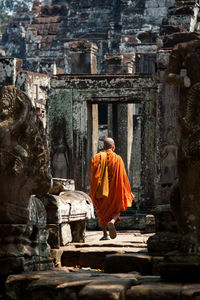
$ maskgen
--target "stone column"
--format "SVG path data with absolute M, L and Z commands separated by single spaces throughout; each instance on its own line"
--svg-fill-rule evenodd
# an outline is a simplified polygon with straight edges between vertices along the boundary
M 86 73 L 87 74 L 95 74 L 97 71 L 97 62 L 96 58 L 98 46 L 95 44 L 85 40 L 82 41 L 79 41 L 69 42 L 65 44 L 65 47 L 68 53 L 69 61 L 69 69 L 71 69 L 71 73 L 78 74 Z
M 170 191 L 178 176 L 177 171 L 177 159 L 178 139 L 179 141 L 178 132 L 178 126 L 177 122 L 178 118 L 179 94 L 179 87 L 166 84 L 165 81 L 166 73 L 169 60 L 169 57 L 171 50 L 164 50 L 160 49 L 157 55 L 158 79 L 158 91 L 157 114 L 157 147 L 158 177 L 156 189 L 156 204 L 160 205 L 169 203 Z
M 108 130 L 109 134 L 112 135 L 115 140 L 116 144 L 116 152 L 122 156 L 124 162 L 127 169 L 128 175 L 130 175 L 130 171 L 131 155 L 133 139 L 133 104 L 116 104 L 115 107 L 115 113 L 114 111 L 114 107 L 109 106 L 109 117 L 108 124 L 112 125 L 112 131 L 110 127 Z M 132 73 L 134 65 L 134 55 L 130 54 L 124 54 L 117 53 L 113 54 L 108 54 L 105 58 L 108 73 L 123 74 Z M 118 124 L 114 124 L 115 121 Z M 116 115 L 114 118 L 114 114 Z

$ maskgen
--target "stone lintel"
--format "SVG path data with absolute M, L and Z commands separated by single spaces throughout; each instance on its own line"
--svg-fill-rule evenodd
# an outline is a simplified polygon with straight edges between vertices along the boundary
M 144 75 L 139 75 L 141 76 L 129 74 L 106 74 L 88 75 L 90 74 L 84 75 L 71 75 L 65 74 L 63 75 L 56 75 L 51 78 L 51 89 L 67 89 L 71 88 L 80 89 L 91 89 L 91 85 L 93 90 L 98 89 L 120 89 L 124 88 L 126 90 L 135 88 L 138 90 L 142 89 L 147 88 L 148 90 L 157 89 L 155 81 L 152 76 Z

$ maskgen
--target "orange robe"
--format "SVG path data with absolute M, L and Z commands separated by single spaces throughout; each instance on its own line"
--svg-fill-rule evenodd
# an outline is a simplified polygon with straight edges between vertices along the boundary
M 119 222 L 120 216 L 120 212 L 126 211 L 127 207 L 131 207 L 134 196 L 131 192 L 130 184 L 127 176 L 122 158 L 110 149 L 106 151 L 107 155 L 108 178 L 109 184 L 109 192 L 108 197 L 98 198 L 96 196 L 96 192 L 99 186 L 100 182 L 100 178 L 102 173 L 101 158 L 101 154 L 99 153 L 94 156 L 92 162 L 92 177 L 90 189 L 90 196 L 95 207 L 100 226 L 101 225 L 105 225 L 111 220 L 113 216 L 117 216 Z

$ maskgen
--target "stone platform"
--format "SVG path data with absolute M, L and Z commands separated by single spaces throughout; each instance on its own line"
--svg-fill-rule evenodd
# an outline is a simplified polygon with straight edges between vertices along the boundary
M 40 271 L 27 273 L 16 275 L 10 275 L 7 279 L 5 285 L 5 290 L 0 297 L 1 300 L 20 300 L 24 299 L 35 300 L 39 300 L 43 299 L 48 300 L 54 299 L 59 300 L 65 299 L 78 300 L 135 300 L 152 300 L 156 299 L 165 300 L 177 300 L 200 299 L 200 284 L 188 283 L 171 283 L 165 282 L 160 278 L 158 265 L 162 261 L 163 257 L 152 257 L 148 255 L 146 247 L 147 240 L 151 234 L 142 234 L 138 231 L 120 231 L 116 239 L 107 241 L 98 241 L 103 234 L 99 231 L 90 231 L 86 233 L 86 241 L 84 244 L 73 243 L 58 250 L 53 250 L 56 258 L 59 262 L 58 267 L 50 271 Z
M 106 255 L 110 255 L 121 254 L 119 255 L 127 254 L 139 256 L 145 261 L 151 261 L 151 258 L 147 254 L 147 241 L 150 235 L 151 234 L 142 234 L 138 231 L 120 231 L 117 236 L 115 240 L 99 241 L 102 236 L 102 231 L 87 231 L 86 236 L 85 243 L 71 243 L 66 246 L 50 250 L 55 263 L 58 266 L 77 267 L 75 266 L 84 267 L 90 267 L 95 269 L 99 269 L 103 270 L 105 266 Z
M 13 275 L 9 276 L 6 282 L 5 289 L 6 299 L 3 295 L 0 299 L 19 300 L 25 299 L 34 300 L 42 300 L 40 299 L 50 300 L 54 299 L 59 300 L 67 299 L 72 300 L 157 300 L 198 300 L 200 296 L 200 284 L 196 284 L 168 283 L 161 281 L 159 276 L 142 276 L 136 272 L 108 274 L 98 270 L 92 270 L 89 268 L 80 269 L 63 267 L 64 268 L 57 268 L 51 271 L 35 272 L 19 275 Z

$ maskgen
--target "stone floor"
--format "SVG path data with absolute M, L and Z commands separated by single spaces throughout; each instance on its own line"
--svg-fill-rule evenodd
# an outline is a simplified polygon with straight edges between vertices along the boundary
M 101 232 L 95 232 L 89 231 L 86 235 L 86 240 L 85 244 L 71 244 L 56 252 L 61 251 L 60 257 L 62 264 L 53 270 L 28 273 L 29 274 L 13 275 L 9 276 L 6 282 L 5 292 L 5 296 L 0 297 L 1 300 L 21 300 L 25 299 L 34 300 L 96 300 L 100 299 L 105 300 L 141 300 L 145 299 L 152 300 L 156 299 L 167 300 L 175 300 L 200 299 L 200 284 L 184 283 L 171 283 L 163 282 L 156 273 L 159 273 L 158 268 L 159 263 L 163 257 L 152 257 L 147 254 L 146 243 L 150 234 L 143 234 L 131 231 L 125 232 L 120 232 L 115 240 L 103 241 L 98 241 L 101 236 Z
M 138 260 L 142 260 L 146 263 L 151 264 L 151 258 L 147 252 L 147 246 L 146 242 L 151 234 L 142 234 L 138 231 L 120 231 L 115 239 L 111 239 L 106 241 L 99 241 L 102 236 L 102 231 L 87 231 L 86 236 L 85 243 L 72 243 L 64 247 L 62 247 L 58 250 L 56 249 L 52 250 L 52 256 L 55 258 L 54 261 L 57 266 L 84 267 L 90 267 L 96 269 L 105 269 L 105 263 L 107 255 L 115 255 L 117 254 L 123 256 L 124 254 L 128 254 L 133 256 L 137 256 Z M 141 271 L 141 268 L 138 270 Z
M 86 232 L 86 236 L 85 243 L 89 243 L 93 244 L 94 243 L 98 243 L 99 245 L 104 244 L 108 244 L 112 242 L 113 246 L 114 244 L 118 244 L 135 243 L 143 243 L 146 245 L 148 238 L 148 237 L 153 234 L 146 234 L 139 232 L 141 231 L 129 230 L 119 230 L 121 231 L 117 232 L 117 236 L 114 240 L 110 239 L 109 241 L 99 241 L 99 240 L 102 236 L 102 232 L 100 231 L 88 231 Z

